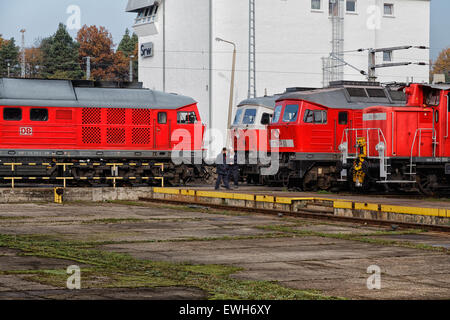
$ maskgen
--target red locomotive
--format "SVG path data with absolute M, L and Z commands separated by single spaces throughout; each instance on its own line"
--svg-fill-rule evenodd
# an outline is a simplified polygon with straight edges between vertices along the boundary
M 78 184 L 84 181 L 91 184 L 101 184 L 108 178 L 136 183 L 152 183 L 154 177 L 163 177 L 176 183 L 204 174 L 199 167 L 186 165 L 174 166 L 171 160 L 172 150 L 180 141 L 172 141 L 172 135 L 179 128 L 194 138 L 184 142 L 183 149 L 192 152 L 191 156 L 202 159 L 202 144 L 204 130 L 195 100 L 187 97 L 143 89 L 140 85 L 81 81 L 19 79 L 0 79 L 0 177 L 14 177 L 41 181 L 45 177 L 59 177 L 70 178 Z M 142 182 L 142 176 L 148 179 Z
M 378 106 L 364 109 L 363 118 L 363 127 L 357 130 L 347 129 L 341 146 L 344 166 L 349 169 L 342 172 L 342 178 L 349 178 L 351 184 L 357 187 L 368 188 L 374 185 L 384 186 L 386 190 L 395 189 L 410 190 L 416 187 L 424 194 L 429 195 L 448 191 L 450 187 L 450 144 L 448 114 L 450 110 L 449 99 L 449 93 L 450 85 L 439 85 L 413 84 L 403 89 L 407 98 L 407 104 L 400 107 L 386 106 Z M 345 137 L 355 134 L 358 138 L 358 149 L 356 153 L 346 149 L 355 142 L 348 141 Z
M 388 105 L 400 105 L 402 97 L 393 95 L 389 90 L 381 87 L 376 83 L 372 84 L 355 82 L 342 82 L 333 84 L 330 88 L 307 91 L 290 92 L 283 95 L 277 100 L 274 114 L 269 128 L 272 149 L 278 147 L 280 158 L 280 169 L 276 175 L 265 177 L 267 183 L 281 183 L 285 186 L 297 187 L 305 190 L 328 190 L 337 185 L 339 178 L 341 153 L 339 147 L 345 132 L 362 127 L 363 109 L 369 107 L 383 104 Z M 355 147 L 357 135 L 353 133 L 348 135 L 349 143 L 349 153 L 356 153 Z

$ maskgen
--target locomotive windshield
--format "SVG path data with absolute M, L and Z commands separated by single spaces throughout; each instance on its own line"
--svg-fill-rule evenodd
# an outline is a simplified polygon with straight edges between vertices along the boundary
M 245 112 L 243 120 L 243 124 L 254 124 L 255 122 L 257 110 L 255 109 L 247 109 Z
M 232 124 L 237 125 L 241 122 L 240 121 L 241 117 L 244 110 L 242 109 L 238 109 L 235 116 L 234 123 Z
M 283 122 L 294 122 L 296 121 L 298 117 L 298 113 L 299 107 L 298 105 L 288 105 L 287 107 L 286 105 L 285 111 L 283 117 Z
M 282 106 L 277 106 L 274 112 L 274 114 L 273 118 L 272 123 L 277 123 L 280 119 L 282 108 Z

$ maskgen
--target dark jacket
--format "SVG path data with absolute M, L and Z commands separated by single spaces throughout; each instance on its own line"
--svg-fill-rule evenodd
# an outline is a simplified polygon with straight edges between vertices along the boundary
M 222 153 L 217 156 L 216 161 L 217 174 L 222 175 L 227 175 L 229 171 L 229 166 L 227 156 L 224 154 Z

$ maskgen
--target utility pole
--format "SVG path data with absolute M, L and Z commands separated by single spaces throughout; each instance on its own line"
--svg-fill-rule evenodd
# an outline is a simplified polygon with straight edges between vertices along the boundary
M 21 77 L 24 78 L 25 78 L 25 69 L 26 65 L 25 56 L 25 37 L 24 35 L 26 31 L 25 29 L 21 29 L 20 31 L 22 34 L 22 54 L 21 71 Z
M 248 98 L 256 98 L 256 32 L 255 9 L 255 0 L 249 0 L 249 54 L 248 87 Z
M 7 69 L 8 79 L 10 76 L 10 62 L 8 62 L 7 65 Z
M 230 44 L 234 47 L 233 48 L 232 70 L 231 75 L 230 93 L 229 104 L 228 116 L 227 133 L 227 146 L 231 146 L 232 143 L 230 139 L 230 134 L 231 124 L 233 109 L 233 101 L 234 93 L 235 79 L 236 57 L 236 44 L 233 42 L 225 40 L 220 38 L 216 38 L 216 41 Z
M 129 82 L 133 82 L 133 60 L 135 56 L 134 55 L 130 55 L 129 58 L 130 58 L 130 62 L 129 77 Z
M 410 62 L 390 63 L 376 64 L 376 52 L 391 52 L 399 50 L 407 50 L 412 48 L 423 49 L 430 49 L 425 46 L 399 46 L 397 47 L 391 47 L 376 49 L 372 48 L 368 49 L 369 54 L 368 73 L 368 81 L 375 82 L 377 78 L 376 73 L 376 69 L 380 68 L 400 66 L 405 66 L 413 64 L 420 65 L 427 65 L 427 63 L 423 62 L 414 63 Z
M 91 74 L 91 57 L 87 56 L 89 57 L 86 57 L 86 80 L 90 80 Z

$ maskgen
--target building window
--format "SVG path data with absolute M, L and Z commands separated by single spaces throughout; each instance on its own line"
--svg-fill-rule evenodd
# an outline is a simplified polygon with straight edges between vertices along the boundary
M 384 6 L 384 15 L 389 16 L 393 16 L 394 14 L 394 6 L 393 4 L 385 3 Z
M 386 62 L 391 62 L 392 60 L 392 51 L 383 51 L 383 61 Z
M 352 13 L 356 13 L 356 0 L 347 0 L 346 3 L 346 12 Z
M 321 0 L 311 0 L 311 9 L 314 10 L 321 10 Z
M 138 13 L 137 17 L 135 21 L 136 24 L 147 23 L 155 22 L 158 11 L 158 5 L 156 5 L 156 4 L 149 7 L 141 9 Z
M 19 108 L 5 108 L 3 114 L 4 120 L 7 121 L 21 121 L 22 119 L 22 110 Z
M 30 114 L 30 120 L 33 121 L 48 121 L 48 110 L 46 109 L 31 109 Z
M 329 0 L 329 15 L 332 16 L 338 16 L 339 10 L 338 12 L 339 6 L 338 8 L 339 4 L 337 0 Z

